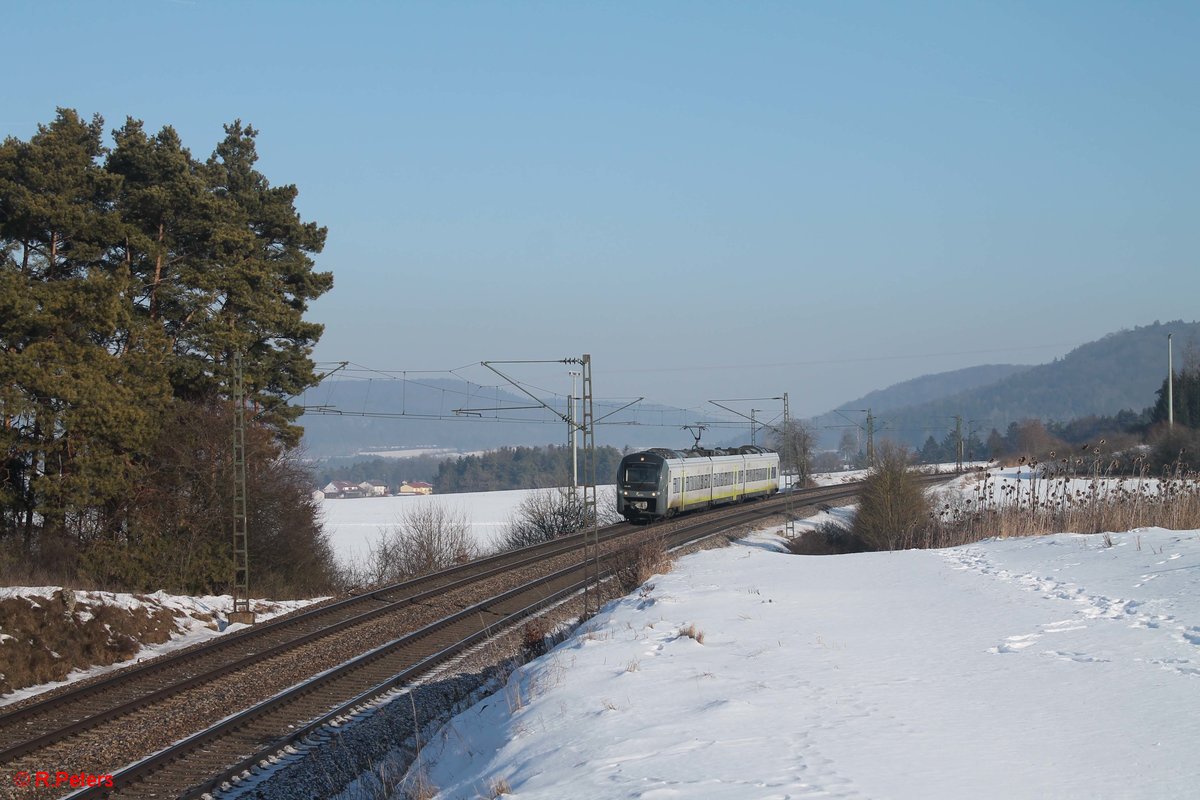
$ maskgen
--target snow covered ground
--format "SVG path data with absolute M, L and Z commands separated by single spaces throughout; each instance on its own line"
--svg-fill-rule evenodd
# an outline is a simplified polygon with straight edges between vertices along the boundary
M 542 490 L 513 490 L 505 491 L 435 495 L 422 495 L 343 499 L 326 499 L 321 501 L 324 523 L 336 556 L 345 564 L 359 563 L 366 558 L 372 545 L 391 528 L 400 525 L 406 512 L 423 507 L 433 506 L 465 517 L 477 542 L 482 549 L 491 549 L 517 511 L 525 498 Z M 614 486 L 600 486 L 598 490 L 598 501 L 602 508 L 612 503 Z
M 327 498 L 321 501 L 325 530 L 329 533 L 335 554 L 344 564 L 357 564 L 366 558 L 372 545 L 390 529 L 400 524 L 405 512 L 428 504 L 465 517 L 480 548 L 490 549 L 500 537 L 526 497 L 541 490 L 512 490 L 491 492 L 342 499 Z M 850 472 L 824 473 L 812 476 L 819 486 L 862 479 L 866 473 L 865 469 Z M 603 508 L 613 502 L 615 486 L 598 486 L 598 501 Z
M 950 798 L 1180 798 L 1197 796 L 1195 754 L 1200 745 L 1200 532 L 1148 529 L 1113 535 L 1114 547 L 1105 547 L 1103 537 L 1067 534 L 981 543 L 949 550 L 806 557 L 781 553 L 771 532 L 728 548 L 688 556 L 637 594 L 615 602 L 556 650 L 516 671 L 505 690 L 457 716 L 427 747 L 420 762 L 442 798 L 486 797 L 501 780 L 519 798 Z
M 516 671 L 506 688 L 458 716 L 429 742 L 420 762 L 443 799 L 485 797 L 501 781 L 519 798 L 764 798 L 809 797 L 910 798 L 1180 798 L 1196 796 L 1194 753 L 1200 745 L 1200 532 L 1144 529 L 1104 537 L 1067 534 L 985 542 L 948 550 L 805 557 L 780 552 L 778 531 L 766 531 L 732 547 L 687 556 L 636 594 L 613 603 L 552 653 Z M 528 492 L 325 501 L 325 509 L 339 555 L 352 557 L 414 503 L 437 502 L 465 513 L 484 543 L 501 528 Z M 160 598 L 159 602 L 220 614 L 224 598 Z M 200 623 L 188 636 L 217 635 Z M 49 595 L 53 588 L 1 592 Z M 194 642 L 185 636 L 162 648 Z M 975 484 L 959 481 L 965 495 Z

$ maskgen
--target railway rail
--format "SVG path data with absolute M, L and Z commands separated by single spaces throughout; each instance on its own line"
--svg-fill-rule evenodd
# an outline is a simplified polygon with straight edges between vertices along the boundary
M 309 679 L 251 705 L 116 773 L 116 763 L 87 765 L 93 773 L 114 772 L 115 788 L 98 787 L 76 794 L 80 797 L 122 796 L 195 797 L 352 708 L 409 681 L 466 650 L 487 636 L 579 591 L 583 586 L 582 534 L 480 560 L 327 605 L 218 639 L 213 643 L 118 672 L 109 678 L 0 714 L 0 763 L 10 770 L 71 747 L 73 737 L 102 734 L 109 726 L 154 718 L 155 706 L 195 688 L 213 685 L 253 665 L 436 598 L 442 607 L 455 591 L 492 582 L 485 597 L 448 616 L 442 614 Z M 673 548 L 798 504 L 809 506 L 852 497 L 859 483 L 798 491 L 769 500 L 644 529 L 621 523 L 602 529 L 607 573 L 622 542 L 648 534 L 666 536 Z M 505 575 L 521 575 L 517 586 L 500 586 Z M 144 754 L 125 753 L 126 761 Z

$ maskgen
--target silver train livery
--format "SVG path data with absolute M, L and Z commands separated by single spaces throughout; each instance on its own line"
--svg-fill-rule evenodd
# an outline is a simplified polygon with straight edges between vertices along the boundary
M 774 494 L 779 491 L 779 457 L 776 452 L 759 446 L 749 445 L 730 449 L 680 451 L 658 448 L 626 455 L 619 464 L 616 488 L 618 512 L 631 521 L 649 521 L 673 516 L 680 513 Z

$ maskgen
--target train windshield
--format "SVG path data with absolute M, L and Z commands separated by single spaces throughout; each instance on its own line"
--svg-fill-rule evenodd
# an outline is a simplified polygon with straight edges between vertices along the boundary
M 659 465 L 647 463 L 631 463 L 626 466 L 623 478 L 625 486 L 638 486 L 655 487 L 658 481 Z

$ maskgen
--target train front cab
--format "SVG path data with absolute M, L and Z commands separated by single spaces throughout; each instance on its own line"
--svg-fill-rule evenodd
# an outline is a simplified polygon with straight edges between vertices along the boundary
M 662 518 L 667 512 L 667 500 L 665 459 L 660 455 L 650 452 L 640 452 L 625 456 L 619 464 L 616 489 L 618 512 L 631 522 L 639 522 Z

